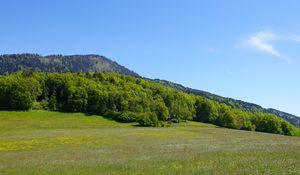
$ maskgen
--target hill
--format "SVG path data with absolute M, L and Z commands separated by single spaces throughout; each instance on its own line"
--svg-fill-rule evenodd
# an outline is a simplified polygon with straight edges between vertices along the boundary
M 300 174 L 300 137 L 289 137 L 278 135 L 227 129 L 197 122 L 187 122 L 179 124 L 174 124 L 170 127 L 159 128 L 135 127 L 136 123 L 128 124 L 119 123 L 99 116 L 87 115 L 80 113 L 66 113 L 43 111 L 15 112 L 0 111 L 0 174 L 5 175 L 71 175 L 78 174 L 82 175 L 99 174 L 127 174 L 134 175 L 143 174 L 147 175 L 168 174 L 185 174 L 194 175 L 201 174 L 205 175 L 214 174 L 270 174 L 274 175 L 291 174 Z
M 19 71 L 26 70 L 32 71 L 53 72 L 113 72 L 128 75 L 139 77 L 140 76 L 136 73 L 103 56 L 95 55 L 69 55 L 71 56 L 55 55 L 43 56 L 36 54 L 12 54 L 10 55 L 0 55 L 0 75 L 6 75 L 14 73 Z
M 300 118 L 297 116 L 271 108 L 266 109 L 256 104 L 246 102 L 239 100 L 224 97 L 210 93 L 205 91 L 184 87 L 183 85 L 164 80 L 156 79 L 153 80 L 155 82 L 174 89 L 180 90 L 184 92 L 196 95 L 216 101 L 220 103 L 223 103 L 237 109 L 240 109 L 244 111 L 253 112 L 260 112 L 274 114 L 285 120 L 289 121 L 289 122 L 298 127 L 300 127 Z
M 8 75 L 23 70 L 28 71 L 55 72 L 112 72 L 137 77 L 141 77 L 136 73 L 103 56 L 95 55 L 69 55 L 71 56 L 55 55 L 43 56 L 35 54 L 12 54 L 10 55 L 0 55 L 0 75 Z M 233 99 L 231 98 L 227 98 L 204 91 L 194 89 L 182 86 L 182 85 L 167 81 L 163 80 L 155 79 L 157 80 L 150 80 L 163 85 L 169 87 L 188 93 L 196 95 L 225 104 L 231 107 L 245 111 L 250 112 L 261 112 L 265 113 L 274 114 L 288 121 L 298 127 L 300 127 L 300 118 L 294 115 L 289 114 L 275 109 L 265 109 L 260 106 L 255 104 Z M 143 78 L 149 80 L 151 79 Z
M 159 84 L 140 78 L 113 73 L 41 73 L 32 73 L 25 72 L 6 76 L 0 76 L 0 110 L 24 110 L 37 109 L 67 112 L 83 112 L 89 114 L 95 114 L 107 117 L 120 122 L 137 122 L 143 126 L 167 126 L 171 123 L 176 123 L 188 121 L 194 121 L 210 123 L 220 126 L 229 128 L 253 131 L 257 131 L 288 135 L 299 135 L 300 130 L 286 121 L 274 115 L 257 112 L 248 112 L 232 108 L 228 105 L 173 89 L 165 87 Z

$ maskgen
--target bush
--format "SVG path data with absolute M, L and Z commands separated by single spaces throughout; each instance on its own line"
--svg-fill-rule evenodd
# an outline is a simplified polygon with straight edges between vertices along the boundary
M 151 112 L 147 113 L 141 114 L 141 118 L 138 120 L 140 121 L 138 121 L 141 126 L 159 126 L 160 124 L 160 123 L 155 113 Z
M 133 112 L 123 112 L 122 114 L 115 117 L 114 119 L 119 122 L 127 123 L 134 122 L 138 122 L 141 117 L 141 115 Z
M 110 110 L 107 110 L 103 115 L 104 117 L 109 118 L 115 120 L 117 119 L 115 118 L 117 118 L 123 113 Z
M 37 102 L 38 101 L 34 102 L 34 103 L 32 107 L 33 110 L 49 110 L 49 104 L 47 100 L 44 100 Z

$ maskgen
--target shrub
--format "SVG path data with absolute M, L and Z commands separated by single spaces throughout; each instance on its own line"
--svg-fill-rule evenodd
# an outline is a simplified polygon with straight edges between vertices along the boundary
M 141 126 L 159 126 L 160 124 L 158 119 L 155 113 L 151 112 L 146 113 L 142 114 L 141 113 L 141 118 L 138 120 L 140 121 L 138 121 Z
M 123 112 L 122 114 L 115 117 L 115 120 L 119 122 L 127 123 L 134 122 L 138 122 L 141 117 L 141 115 L 133 112 L 131 112 L 125 111 L 127 112 Z

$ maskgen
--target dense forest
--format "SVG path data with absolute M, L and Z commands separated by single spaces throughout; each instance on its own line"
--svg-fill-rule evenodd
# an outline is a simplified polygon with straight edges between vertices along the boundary
M 258 112 L 248 112 L 232 108 L 225 104 L 169 88 L 153 82 L 136 77 L 113 73 L 34 73 L 26 71 L 15 74 L 6 76 L 0 76 L 0 109 L 5 110 L 23 110 L 38 109 L 69 112 L 83 112 L 89 114 L 96 114 L 104 116 L 120 122 L 137 122 L 143 126 L 165 126 L 175 122 L 183 122 L 189 120 L 211 123 L 220 126 L 229 128 L 289 135 L 299 135 L 299 129 L 291 124 L 275 115 Z
M 274 109 L 271 108 L 267 109 L 264 108 L 259 105 L 238 100 L 230 98 L 228 98 L 213 94 L 205 91 L 189 88 L 179 84 L 164 80 L 155 79 L 151 81 L 155 82 L 174 89 L 181 90 L 181 91 L 203 97 L 208 99 L 216 101 L 220 103 L 223 103 L 234 108 L 250 112 L 258 112 L 274 114 L 281 118 L 286 120 L 293 124 L 294 125 L 300 128 L 300 118 L 294 115 Z
M 0 55 L 0 75 L 6 75 L 20 71 L 30 71 L 53 72 L 113 72 L 128 75 L 139 77 L 140 76 L 136 73 L 103 56 L 95 55 L 69 55 L 71 56 L 55 55 L 43 56 L 36 54 L 8 54 L 6 55 Z

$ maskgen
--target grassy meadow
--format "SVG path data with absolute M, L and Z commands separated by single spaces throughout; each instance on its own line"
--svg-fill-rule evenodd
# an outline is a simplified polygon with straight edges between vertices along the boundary
M 162 128 L 140 127 L 135 124 L 122 124 L 97 116 L 89 116 L 79 113 L 63 113 L 44 111 L 14 112 L 0 111 L 0 175 L 71 175 L 122 174 L 190 174 L 246 174 L 281 174 L 300 174 L 300 137 L 291 137 L 287 136 L 220 128 L 213 125 L 194 122 L 182 123 Z

